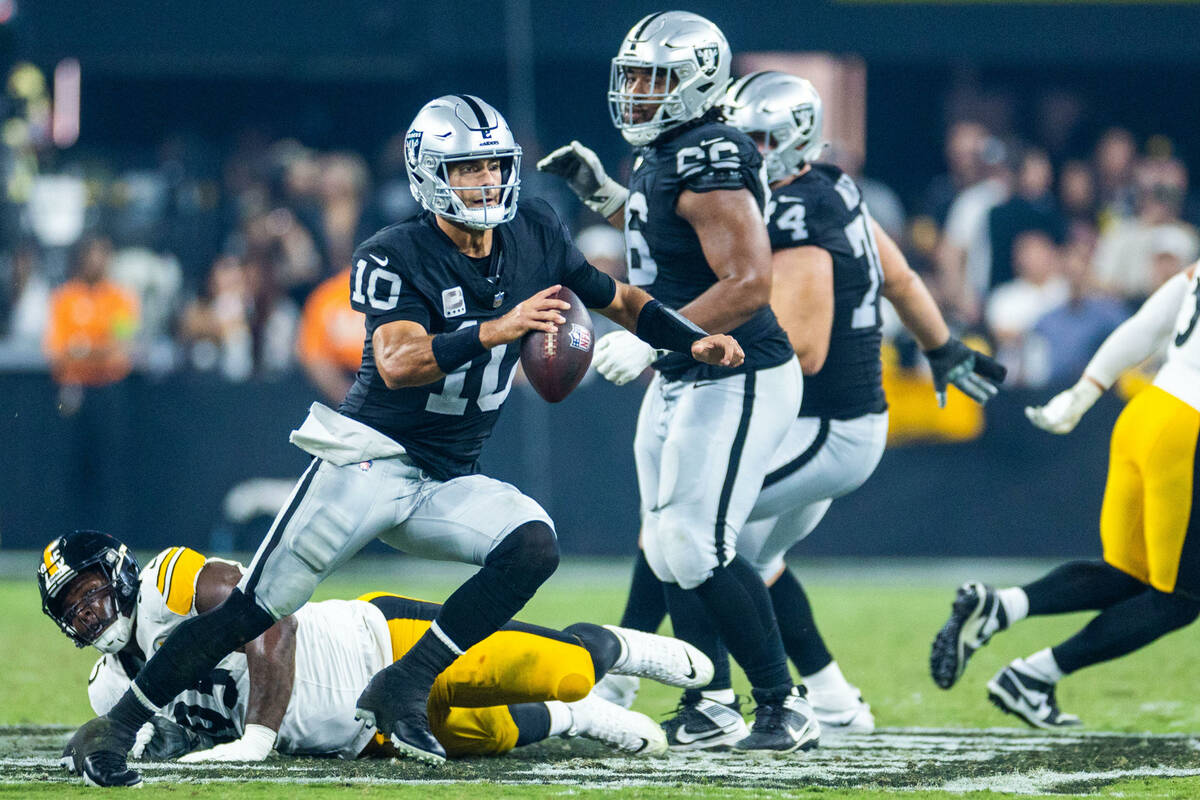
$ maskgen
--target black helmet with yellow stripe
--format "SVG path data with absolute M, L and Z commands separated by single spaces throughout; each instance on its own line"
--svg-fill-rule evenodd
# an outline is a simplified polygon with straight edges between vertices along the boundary
M 76 531 L 51 542 L 45 549 L 37 573 L 43 611 L 81 648 L 91 645 L 105 653 L 117 653 L 130 641 L 139 587 L 139 565 L 125 544 L 106 534 L 95 531 Z

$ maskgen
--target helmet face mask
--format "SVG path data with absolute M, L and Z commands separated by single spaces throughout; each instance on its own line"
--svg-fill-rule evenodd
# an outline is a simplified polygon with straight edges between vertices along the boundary
M 723 101 L 726 118 L 730 124 L 749 135 L 757 142 L 763 155 L 769 183 L 774 183 L 796 173 L 803 165 L 816 159 L 827 144 L 822 137 L 823 105 L 820 96 L 808 81 L 782 72 L 756 72 L 741 78 L 730 87 Z
M 636 146 L 648 144 L 669 129 L 698 118 L 716 104 L 729 78 L 731 54 L 724 36 L 716 26 L 704 18 L 688 12 L 673 11 L 650 15 L 637 23 L 626 36 L 619 53 L 612 61 L 608 96 L 611 120 L 627 141 Z
M 413 121 L 405 139 L 405 154 L 411 192 L 424 209 L 466 228 L 484 230 L 509 221 L 515 216 L 519 191 L 521 150 L 503 117 L 487 103 L 471 95 L 446 95 L 425 105 Z M 490 171 L 483 166 L 494 159 L 499 164 L 499 182 L 473 181 L 462 173 L 481 175 Z M 454 167 L 465 162 L 485 162 L 474 169 Z
M 49 543 L 38 568 L 38 581 L 43 601 L 43 610 L 78 647 L 94 646 L 105 653 L 115 653 L 122 649 L 131 639 L 138 590 L 139 568 L 136 560 L 124 544 L 109 536 L 93 531 L 78 531 Z

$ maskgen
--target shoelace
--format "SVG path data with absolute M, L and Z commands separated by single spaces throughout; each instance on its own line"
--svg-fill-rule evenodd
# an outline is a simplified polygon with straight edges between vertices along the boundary
M 759 704 L 754 710 L 755 720 L 752 730 L 757 731 L 761 728 L 767 728 L 780 727 L 782 724 L 782 718 L 785 710 L 783 702 L 775 704 Z

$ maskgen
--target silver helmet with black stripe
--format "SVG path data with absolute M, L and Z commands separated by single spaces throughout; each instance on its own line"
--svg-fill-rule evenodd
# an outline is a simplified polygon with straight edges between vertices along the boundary
M 638 146 L 647 144 L 669 129 L 700 117 L 717 103 L 729 80 L 732 56 L 725 36 L 715 24 L 696 14 L 683 11 L 669 11 L 647 15 L 629 31 L 612 63 L 608 96 L 611 119 L 628 143 Z
M 787 73 L 775 71 L 762 71 L 748 74 L 731 85 L 723 100 L 724 112 L 728 123 L 754 138 L 763 153 L 768 182 L 773 183 L 795 173 L 804 164 L 816 159 L 827 144 L 822 138 L 823 106 L 820 96 L 809 81 Z
M 459 94 L 442 96 L 426 104 L 416 116 L 407 133 L 405 141 L 405 160 L 412 193 L 423 209 L 473 229 L 486 229 L 511 220 L 515 216 L 519 192 L 521 150 L 504 118 L 493 106 L 472 95 Z M 451 186 L 449 169 L 455 163 L 495 159 L 498 163 L 500 176 L 498 184 L 482 180 L 476 184 L 460 184 Z

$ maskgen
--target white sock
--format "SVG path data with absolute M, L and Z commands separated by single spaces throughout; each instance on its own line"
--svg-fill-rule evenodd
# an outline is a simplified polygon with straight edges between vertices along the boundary
M 996 592 L 998 599 L 1004 610 L 1008 626 L 1027 617 L 1029 608 L 1029 600 L 1023 589 L 1019 587 L 1011 587 L 1005 589 L 1001 589 Z
M 837 662 L 832 661 L 813 675 L 803 676 L 803 682 L 809 692 L 816 696 L 826 698 L 855 698 L 856 690 L 848 682 L 843 675 Z
M 548 736 L 555 736 L 561 735 L 569 731 L 574 723 L 572 712 L 566 703 L 559 701 L 547 701 L 544 704 L 549 713 L 550 719 Z
M 1057 663 L 1050 648 L 1046 648 L 1031 655 L 1024 659 L 1025 664 L 1035 676 L 1048 683 L 1056 683 L 1062 679 L 1064 675 Z
M 736 697 L 732 688 L 718 690 L 706 690 L 701 692 L 702 697 L 722 704 L 729 705 L 735 702 Z

